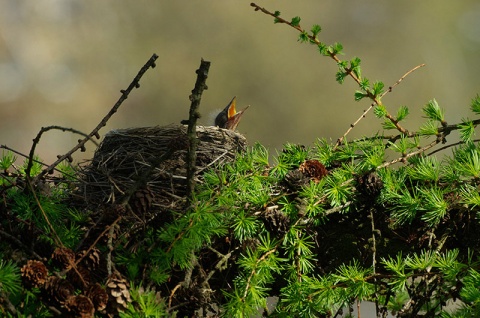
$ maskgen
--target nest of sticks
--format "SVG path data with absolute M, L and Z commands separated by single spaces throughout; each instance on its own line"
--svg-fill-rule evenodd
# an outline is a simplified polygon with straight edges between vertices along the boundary
M 147 220 L 163 211 L 178 211 L 184 208 L 186 191 L 187 153 L 188 146 L 187 125 L 171 125 L 165 126 L 119 129 L 108 132 L 91 160 L 82 167 L 82 185 L 80 189 L 81 194 L 88 206 L 93 209 L 103 205 L 118 204 L 121 197 L 128 197 L 130 206 L 136 218 Z M 200 182 L 202 173 L 207 169 L 216 165 L 234 160 L 235 156 L 246 149 L 246 140 L 244 136 L 233 131 L 207 126 L 197 126 L 197 140 L 196 179 Z

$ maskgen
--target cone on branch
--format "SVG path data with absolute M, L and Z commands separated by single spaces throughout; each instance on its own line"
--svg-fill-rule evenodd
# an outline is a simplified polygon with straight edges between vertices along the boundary
M 71 282 L 77 289 L 81 289 L 82 290 L 91 284 L 91 275 L 89 270 L 82 266 L 77 266 L 75 269 L 73 268 L 68 271 L 67 276 L 67 280 Z
M 274 207 L 269 207 L 263 215 L 263 220 L 265 227 L 269 232 L 278 236 L 282 236 L 289 230 L 290 220 L 288 216 L 283 212 L 278 210 L 276 206 Z
M 48 275 L 48 271 L 45 265 L 41 261 L 33 260 L 28 260 L 26 264 L 21 268 L 21 274 L 24 286 L 28 288 L 36 288 L 41 287 L 45 284 Z
M 307 177 L 317 183 L 318 182 L 324 177 L 328 174 L 328 172 L 326 168 L 320 161 L 316 160 L 306 160 L 299 166 L 299 170 Z
M 68 298 L 74 295 L 74 286 L 68 281 L 62 278 L 54 276 L 49 276 L 44 286 L 44 292 L 46 299 L 50 304 L 54 305 L 62 305 L 66 302 Z
M 57 267 L 62 270 L 71 268 L 72 264 L 75 263 L 75 253 L 71 249 L 63 247 L 57 247 L 54 251 L 51 257 L 53 266 Z
M 89 297 L 82 295 L 70 296 L 66 301 L 64 305 L 67 312 L 68 317 L 83 318 L 94 318 L 95 309 L 92 301 Z
M 296 169 L 288 172 L 285 176 L 284 181 L 288 188 L 293 191 L 297 191 L 301 189 L 304 186 L 308 185 L 309 180 L 308 179 L 300 170 Z
M 154 194 L 150 187 L 147 185 L 146 187 L 141 189 L 137 190 L 131 198 L 130 201 L 130 205 L 131 205 L 134 212 L 142 215 L 146 213 L 150 210 L 154 198 Z
M 106 283 L 106 288 L 109 299 L 108 306 L 109 304 L 108 312 L 113 314 L 117 314 L 126 310 L 128 306 L 128 303 L 132 302 L 130 295 L 129 288 L 129 284 L 126 279 L 122 277 L 120 273 L 114 272 L 108 279 Z
M 109 297 L 106 290 L 99 283 L 95 283 L 95 284 L 90 285 L 85 294 L 88 297 L 92 300 L 94 306 L 96 311 L 103 311 L 107 306 L 108 301 Z
M 358 189 L 360 193 L 369 197 L 375 197 L 379 195 L 384 186 L 383 182 L 380 178 L 377 173 L 373 172 L 369 172 L 369 173 L 364 174 L 357 177 Z
M 95 271 L 96 270 L 100 267 L 101 257 L 101 253 L 99 249 L 95 247 L 94 247 L 87 253 L 89 254 L 85 255 L 86 254 L 88 250 L 83 250 L 77 253 L 77 259 L 83 258 L 80 262 L 80 264 L 86 268 L 91 271 Z

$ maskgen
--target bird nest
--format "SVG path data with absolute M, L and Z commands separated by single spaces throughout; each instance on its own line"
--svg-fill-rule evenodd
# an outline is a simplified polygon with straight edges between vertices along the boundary
M 187 126 L 181 125 L 119 129 L 108 132 L 91 160 L 82 169 L 82 182 L 81 193 L 90 207 L 111 203 L 119 203 L 119 199 L 123 197 L 130 197 L 129 203 L 137 216 L 146 213 L 150 215 L 165 209 L 172 210 L 178 210 L 182 208 L 186 192 L 187 153 L 188 145 Z M 207 169 L 226 162 L 232 161 L 238 153 L 246 150 L 246 140 L 244 136 L 233 131 L 214 127 L 197 126 L 196 177 L 197 181 L 201 181 L 201 175 Z

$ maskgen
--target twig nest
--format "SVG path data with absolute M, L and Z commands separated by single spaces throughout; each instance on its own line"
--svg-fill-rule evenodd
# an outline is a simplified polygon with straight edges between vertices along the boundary
M 180 207 L 177 203 L 185 198 L 186 190 L 186 177 L 187 165 L 186 160 L 188 144 L 187 125 L 169 125 L 165 126 L 119 129 L 108 132 L 94 155 L 93 159 L 84 166 L 83 174 L 84 185 L 81 191 L 88 204 L 116 203 L 117 198 L 134 188 L 136 183 L 147 174 L 145 184 L 139 192 L 131 196 L 133 201 L 136 197 L 140 202 L 131 202 L 130 206 L 137 207 L 143 213 L 150 211 Z M 197 145 L 196 174 L 197 180 L 201 180 L 201 174 L 206 168 L 234 160 L 236 154 L 246 149 L 246 140 L 244 136 L 233 131 L 207 126 L 197 126 Z M 167 153 L 166 160 L 158 160 Z

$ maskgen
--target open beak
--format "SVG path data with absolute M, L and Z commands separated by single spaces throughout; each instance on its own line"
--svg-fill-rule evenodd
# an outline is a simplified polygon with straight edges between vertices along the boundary
M 236 111 L 236 97 L 233 97 L 230 103 L 226 106 L 224 110 L 218 114 L 215 120 L 215 125 L 221 128 L 232 130 L 235 130 L 238 125 L 241 118 L 244 112 L 250 106 L 247 106 L 239 112 Z

